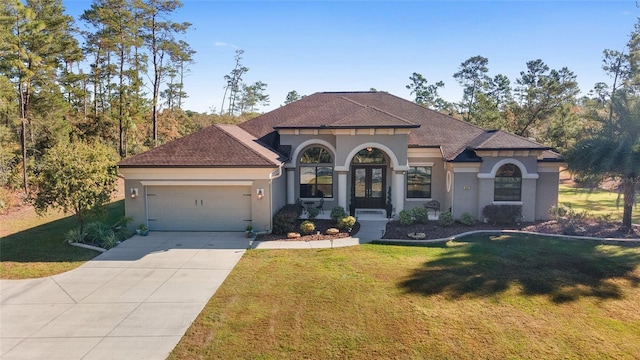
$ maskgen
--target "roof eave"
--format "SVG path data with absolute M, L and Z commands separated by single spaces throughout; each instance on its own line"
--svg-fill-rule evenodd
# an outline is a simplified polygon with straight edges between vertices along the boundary
M 323 125 L 319 126 L 280 126 L 274 127 L 275 130 L 286 129 L 366 129 L 377 128 L 381 129 L 400 128 L 419 128 L 421 125 L 368 125 L 346 126 L 340 126 Z
M 285 163 L 280 164 L 266 165 L 265 164 L 261 165 L 159 165 L 155 164 L 133 165 L 124 165 L 116 164 L 120 168 L 276 168 L 280 166 Z

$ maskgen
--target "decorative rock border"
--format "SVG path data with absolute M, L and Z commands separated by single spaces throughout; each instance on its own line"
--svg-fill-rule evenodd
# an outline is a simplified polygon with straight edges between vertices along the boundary
M 427 234 L 423 233 L 413 232 L 415 233 L 410 233 L 406 235 L 412 239 L 417 240 L 424 240 Z

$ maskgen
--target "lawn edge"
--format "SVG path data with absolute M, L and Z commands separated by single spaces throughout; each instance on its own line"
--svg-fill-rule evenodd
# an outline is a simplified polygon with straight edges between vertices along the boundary
M 453 241 L 466 236 L 480 234 L 514 234 L 533 235 L 568 240 L 585 240 L 607 242 L 616 243 L 614 242 L 635 243 L 640 243 L 640 238 L 636 239 L 618 238 L 604 238 L 584 236 L 549 234 L 535 232 L 515 230 L 475 230 L 454 235 L 449 237 L 436 239 L 417 240 L 395 239 L 384 239 L 374 240 L 370 243 L 379 244 L 417 245 L 433 243 L 437 243 Z

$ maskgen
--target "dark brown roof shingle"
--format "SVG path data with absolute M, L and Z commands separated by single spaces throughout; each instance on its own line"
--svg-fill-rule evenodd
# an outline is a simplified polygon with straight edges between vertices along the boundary
M 279 154 L 255 143 L 255 138 L 241 129 L 234 126 L 226 126 L 214 125 L 197 132 L 175 140 L 158 147 L 122 160 L 117 165 L 121 167 L 274 167 L 279 165 Z

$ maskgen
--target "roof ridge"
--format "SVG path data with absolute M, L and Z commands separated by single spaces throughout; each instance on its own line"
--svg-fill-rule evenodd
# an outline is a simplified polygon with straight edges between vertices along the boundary
M 245 130 L 236 125 L 228 124 L 214 124 L 217 128 L 221 130 L 226 135 L 231 137 L 239 142 L 243 146 L 257 155 L 264 160 L 271 163 L 275 164 L 274 160 L 268 158 L 263 154 L 256 150 L 252 145 L 263 147 L 265 150 L 276 153 L 268 149 L 257 143 L 254 143 L 251 145 L 248 144 L 241 138 L 229 131 L 231 129 L 240 131 L 246 134 L 254 140 L 258 140 L 253 135 L 249 133 Z
M 340 98 L 346 100 L 363 108 L 362 110 L 365 110 L 370 108 L 395 118 L 410 125 L 419 125 L 401 117 L 397 115 L 391 113 L 387 111 L 381 109 L 375 106 L 362 104 L 356 101 L 345 96 L 341 96 Z M 361 92 L 364 93 L 376 93 L 374 92 Z M 340 120 L 344 120 L 347 116 L 344 117 Z M 356 92 L 352 92 L 350 93 L 354 93 Z

